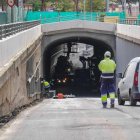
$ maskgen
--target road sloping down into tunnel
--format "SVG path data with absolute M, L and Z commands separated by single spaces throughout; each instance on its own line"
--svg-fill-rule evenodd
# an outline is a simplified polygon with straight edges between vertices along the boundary
M 53 99 L 47 99 L 39 104 L 24 111 L 14 120 L 8 124 L 4 128 L 0 130 L 0 140 L 58 140 L 138 140 L 140 137 L 140 110 L 139 105 L 136 107 L 132 107 L 127 105 L 125 106 L 118 106 L 117 104 L 115 109 L 109 109 L 111 108 L 103 109 L 99 98 L 73 98 L 71 99 L 59 99 L 61 100 Z
M 43 53 L 43 59 L 42 57 L 43 63 L 43 78 L 49 81 L 51 81 L 51 79 L 55 79 L 55 81 L 61 81 L 65 79 L 65 78 L 70 79 L 67 75 L 65 76 L 64 77 L 66 69 L 63 69 L 62 61 L 60 66 L 56 65 L 60 61 L 56 61 L 61 57 L 54 57 L 54 54 L 59 54 L 57 53 L 62 51 L 64 50 L 60 47 L 66 44 L 72 44 L 83 43 L 83 44 L 92 46 L 94 53 L 92 56 L 92 57 L 86 59 L 87 62 L 85 63 L 88 65 L 90 59 L 94 65 L 96 65 L 91 68 L 86 69 L 86 68 L 81 69 L 80 68 L 78 72 L 78 68 L 75 67 L 75 72 L 73 77 L 72 80 L 74 79 L 73 86 L 70 87 L 70 86 L 67 88 L 73 89 L 74 92 L 73 93 L 71 94 L 75 94 L 77 96 L 87 96 L 85 97 L 92 96 L 96 96 L 93 94 L 94 93 L 89 91 L 95 90 L 99 93 L 100 79 L 100 72 L 98 68 L 98 65 L 100 61 L 104 58 L 104 55 L 105 51 L 110 51 L 112 54 L 112 58 L 115 59 L 115 50 L 112 48 L 115 48 L 115 46 L 111 46 L 106 42 L 102 40 L 96 39 L 91 37 L 81 36 L 73 36 L 69 37 L 66 37 L 53 41 L 45 47 Z M 84 90 L 87 90 L 89 87 L 89 90 L 88 94 L 84 94 L 82 91 L 80 94 L 80 90 L 77 92 L 78 87 L 75 91 L 74 90 L 76 86 L 81 88 L 81 86 L 84 87 L 84 82 L 86 86 Z M 81 59 L 80 61 L 80 53 L 78 58 L 77 56 L 77 60 L 73 60 L 79 62 L 84 65 L 84 61 L 83 63 Z M 64 93 L 66 92 L 61 90 L 62 93 L 66 94 L 70 94 L 71 91 L 66 93 Z M 66 54 L 62 54 L 63 59 L 62 59 L 63 61 L 66 56 Z M 58 74 L 57 74 L 59 71 L 64 74 Z M 52 67 L 54 64 L 54 68 L 52 71 Z M 95 73 L 91 75 L 91 72 Z M 67 57 L 68 57 L 69 60 L 69 54 Z M 60 90 L 56 91 L 59 92 L 60 92 Z M 53 62 L 57 62 L 56 64 Z M 57 87 L 54 89 L 58 89 Z M 55 73 L 52 72 L 55 71 Z M 94 58 L 95 60 L 92 59 Z M 55 61 L 53 60 L 56 59 Z M 51 76 L 54 75 L 56 76 Z

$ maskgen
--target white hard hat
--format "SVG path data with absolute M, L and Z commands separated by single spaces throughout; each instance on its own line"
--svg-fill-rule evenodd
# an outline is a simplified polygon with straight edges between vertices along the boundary
M 111 57 L 111 53 L 112 52 L 106 51 L 104 55 L 104 57 Z

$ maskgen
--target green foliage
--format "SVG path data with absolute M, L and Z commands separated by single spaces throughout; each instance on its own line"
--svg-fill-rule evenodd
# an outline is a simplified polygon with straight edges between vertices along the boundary
M 74 6 L 73 8 L 73 2 L 70 0 L 60 0 L 60 3 L 58 4 L 58 8 L 62 9 L 60 10 L 63 11 L 73 11 Z
M 33 6 L 33 11 L 40 11 L 41 7 L 41 5 L 42 5 L 40 0 L 35 0 L 32 2 Z
M 0 5 L 6 5 L 6 0 L 0 0 Z
M 57 10 L 62 11 L 83 11 L 84 7 L 84 0 L 44 0 L 45 4 L 47 7 L 52 6 Z M 88 12 L 93 11 L 93 12 L 104 11 L 105 9 L 105 0 L 85 0 L 86 4 L 86 6 L 85 10 Z M 39 11 L 41 9 L 42 1 L 43 0 L 29 0 L 26 2 L 34 4 L 33 5 L 33 10 L 35 11 Z M 122 1 L 120 0 L 110 0 L 110 2 L 112 2 L 117 3 Z M 132 1 L 138 1 L 136 0 L 129 0 Z M 57 2 L 59 3 L 56 3 Z
M 87 1 L 86 4 L 86 11 L 94 11 L 95 12 L 100 11 L 104 11 L 105 8 L 105 4 L 104 0 L 85 0 Z

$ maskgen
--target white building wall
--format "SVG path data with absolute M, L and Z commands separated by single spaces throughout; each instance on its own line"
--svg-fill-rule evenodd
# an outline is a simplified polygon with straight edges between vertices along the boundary
M 117 72 L 124 72 L 125 69 L 130 60 L 135 57 L 140 57 L 140 26 L 131 25 L 117 24 L 117 29 L 116 34 L 118 37 L 116 39 L 116 52 L 117 68 Z

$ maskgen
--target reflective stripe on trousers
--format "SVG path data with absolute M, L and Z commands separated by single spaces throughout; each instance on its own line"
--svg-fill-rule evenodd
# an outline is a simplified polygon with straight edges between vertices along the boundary
M 113 79 L 114 77 L 114 73 L 102 73 L 101 76 L 101 78 L 106 79 Z
M 101 88 L 100 89 L 101 93 L 101 97 L 102 103 L 103 105 L 107 105 L 107 94 L 109 94 L 110 98 L 110 103 L 113 104 L 114 104 L 115 98 L 115 91 L 114 78 L 112 79 L 101 79 Z

